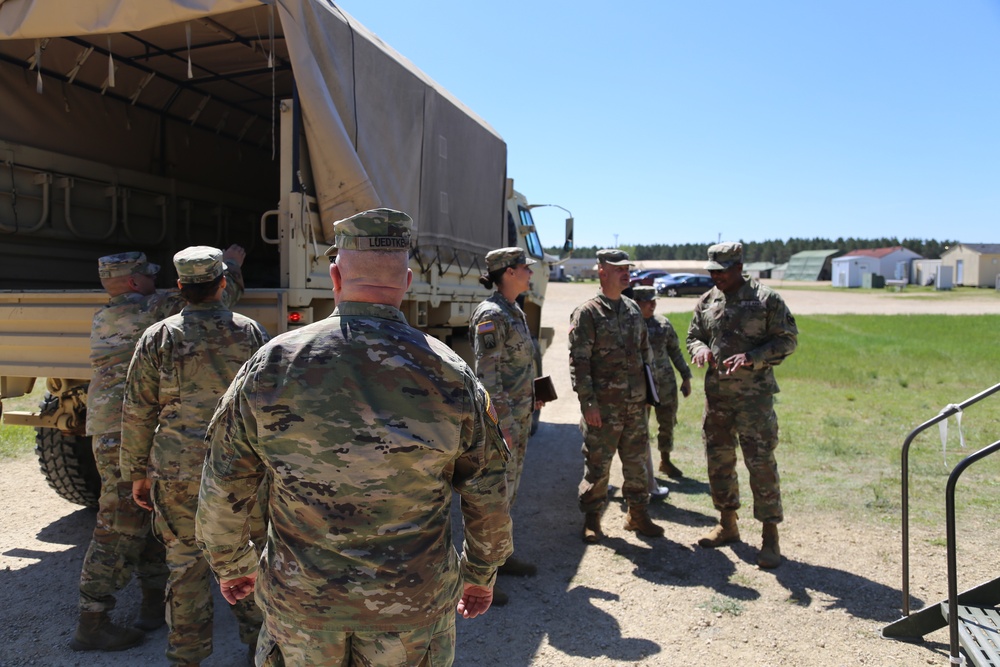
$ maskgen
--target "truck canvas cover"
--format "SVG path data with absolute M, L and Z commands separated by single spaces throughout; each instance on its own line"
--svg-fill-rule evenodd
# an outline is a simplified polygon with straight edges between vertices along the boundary
M 320 0 L 144 0 L 135 3 L 116 0 L 0 0 L 0 166 L 32 162 L 32 148 L 260 200 L 265 208 L 274 208 L 278 192 L 276 105 L 283 99 L 298 99 L 311 173 L 296 174 L 296 184 L 317 198 L 326 243 L 332 241 L 332 222 L 364 209 L 381 205 L 409 212 L 416 219 L 418 245 L 480 255 L 502 244 L 506 146 L 493 129 L 399 54 L 331 2 Z M 40 197 L 22 185 L 19 212 L 15 194 L 0 172 L 0 232 L 8 236 L 35 224 Z

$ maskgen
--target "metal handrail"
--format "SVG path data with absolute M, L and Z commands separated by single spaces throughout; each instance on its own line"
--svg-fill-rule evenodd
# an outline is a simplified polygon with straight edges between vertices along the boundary
M 910 432 L 903 444 L 901 456 L 901 484 L 902 506 L 901 510 L 902 532 L 902 611 L 904 616 L 909 616 L 909 516 L 908 499 L 909 495 L 908 462 L 909 449 L 912 442 L 919 433 L 993 394 L 1000 391 L 1000 383 L 979 393 L 960 404 L 947 406 L 935 417 L 925 422 Z
M 955 489 L 960 475 L 972 464 L 985 457 L 1000 450 L 1000 439 L 992 444 L 970 455 L 964 459 L 954 468 L 949 477 L 946 489 L 946 520 L 947 542 L 948 594 L 950 649 L 952 664 L 958 664 L 959 654 L 959 637 L 958 598 L 956 542 Z

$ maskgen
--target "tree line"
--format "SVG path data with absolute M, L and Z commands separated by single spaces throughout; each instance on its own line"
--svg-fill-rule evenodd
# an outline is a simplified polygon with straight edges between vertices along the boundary
M 943 252 L 959 241 L 943 241 L 923 239 L 900 239 L 895 238 L 861 239 L 840 237 L 835 240 L 816 238 L 811 239 L 793 238 L 786 240 L 769 240 L 758 242 L 741 241 L 744 249 L 744 263 L 759 262 L 786 263 L 793 254 L 808 250 L 838 250 L 844 253 L 859 249 L 872 249 L 901 246 L 919 254 L 926 259 L 938 259 Z M 704 260 L 710 244 L 662 244 L 642 245 L 621 245 L 635 261 L 658 260 Z M 600 246 L 576 247 L 572 256 L 579 258 L 595 258 Z M 546 248 L 546 252 L 558 256 L 563 248 Z

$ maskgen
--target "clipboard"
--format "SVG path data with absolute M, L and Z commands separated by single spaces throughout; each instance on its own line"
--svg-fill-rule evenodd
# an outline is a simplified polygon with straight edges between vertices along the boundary
M 552 382 L 550 376 L 546 375 L 534 379 L 534 393 L 536 401 L 549 402 L 556 400 L 558 397 Z
M 655 381 L 653 377 L 652 370 L 649 364 L 643 364 L 644 374 L 646 386 L 646 403 L 650 405 L 656 406 L 660 405 L 660 401 Z

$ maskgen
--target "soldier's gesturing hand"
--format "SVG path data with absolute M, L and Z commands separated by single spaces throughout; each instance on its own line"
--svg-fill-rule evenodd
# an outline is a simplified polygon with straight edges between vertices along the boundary
M 492 604 L 493 594 L 492 589 L 467 583 L 468 584 L 464 584 L 463 593 L 457 605 L 457 611 L 465 618 L 473 618 L 486 612 Z
M 602 428 L 602 422 L 599 408 L 595 406 L 586 408 L 583 412 L 584 419 L 588 426 L 595 428 Z
M 727 375 L 744 366 L 750 367 L 754 366 L 752 362 L 745 353 L 742 353 L 731 356 L 723 361 L 723 366 L 725 367 Z
M 239 600 L 243 599 L 252 593 L 255 587 L 256 573 L 254 574 L 236 578 L 237 579 L 220 580 L 220 587 L 223 597 L 232 605 L 236 604 Z

